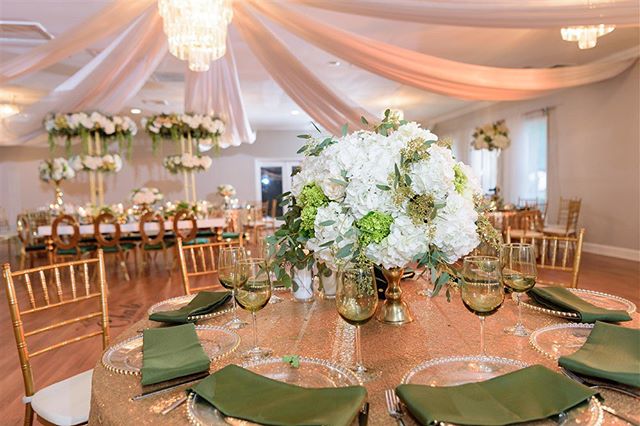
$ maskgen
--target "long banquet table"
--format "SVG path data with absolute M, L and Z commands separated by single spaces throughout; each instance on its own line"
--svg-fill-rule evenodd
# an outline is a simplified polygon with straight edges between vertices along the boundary
M 205 219 L 197 219 L 196 223 L 198 229 L 215 228 L 223 228 L 226 222 L 224 218 L 209 218 Z M 121 232 L 126 233 L 138 232 L 140 228 L 139 222 L 130 222 L 120 225 Z M 46 225 L 37 227 L 38 236 L 44 237 L 52 235 L 52 226 Z M 83 235 L 94 234 L 94 224 L 84 224 L 79 226 L 79 232 Z M 58 235 L 68 235 L 73 234 L 73 227 L 68 225 L 62 225 L 58 227 Z M 100 228 L 101 232 L 108 233 L 116 232 L 114 224 L 101 224 Z M 189 229 L 192 225 L 190 220 L 178 221 L 178 229 Z M 145 223 L 145 231 L 158 231 L 158 224 L 154 222 Z M 165 221 L 164 226 L 165 230 L 173 230 L 173 221 Z
M 415 318 L 414 322 L 401 327 L 389 326 L 372 320 L 361 328 L 365 364 L 383 372 L 377 380 L 365 384 L 368 391 L 370 404 L 369 425 L 395 425 L 396 421 L 387 415 L 384 391 L 398 385 L 406 372 L 417 364 L 432 358 L 460 355 L 476 355 L 479 350 L 479 320 L 465 309 L 458 294 L 453 294 L 449 303 L 442 294 L 432 299 L 417 295 L 417 290 L 425 284 L 418 281 L 403 281 L 404 296 Z M 260 344 L 273 349 L 276 356 L 295 354 L 326 359 L 349 366 L 354 358 L 354 328 L 346 324 L 337 314 L 333 300 L 317 300 L 306 304 L 293 302 L 288 294 L 277 293 L 287 300 L 277 304 L 270 304 L 257 314 Z M 130 424 L 143 425 L 162 424 L 188 425 L 185 404 L 165 416 L 159 413 L 179 396 L 186 385 L 170 393 L 132 402 L 131 397 L 141 392 L 140 377 L 110 373 L 98 361 L 93 376 L 90 424 L 119 425 Z M 496 314 L 486 319 L 486 342 L 488 354 L 516 359 L 533 364 L 542 364 L 554 370 L 557 362 L 546 358 L 531 347 L 527 338 L 518 338 L 503 334 L 503 327 L 515 324 L 517 310 L 513 301 L 507 300 Z M 229 363 L 242 364 L 239 354 L 248 349 L 251 343 L 251 328 L 247 327 L 238 331 L 242 339 L 239 348 L 230 356 L 212 364 L 211 372 Z M 533 313 L 523 309 L 523 319 L 527 327 L 531 329 L 565 321 L 559 318 Z M 145 327 L 160 327 L 160 323 L 142 319 L 131 326 L 111 343 L 129 338 Z M 636 415 L 640 414 L 640 407 L 622 406 L 615 394 L 607 393 L 607 405 Z M 197 324 L 223 325 L 229 319 L 229 313 Z M 625 423 L 605 413 L 605 424 L 621 425 Z M 640 325 L 640 317 L 635 313 L 632 321 L 624 324 L 636 328 Z M 239 314 L 249 320 L 249 313 L 239 310 Z

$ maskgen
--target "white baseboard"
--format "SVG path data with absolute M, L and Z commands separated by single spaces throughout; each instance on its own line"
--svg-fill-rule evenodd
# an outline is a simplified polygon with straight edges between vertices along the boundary
M 640 262 L 640 250 L 636 250 L 627 248 L 606 245 L 594 243 L 585 242 L 583 245 L 583 251 L 586 252 L 600 255 L 614 257 L 633 261 Z

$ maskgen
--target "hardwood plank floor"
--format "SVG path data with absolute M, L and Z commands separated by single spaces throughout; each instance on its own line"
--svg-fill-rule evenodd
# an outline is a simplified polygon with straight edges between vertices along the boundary
M 144 316 L 148 307 L 155 302 L 182 294 L 180 279 L 177 273 L 169 274 L 159 258 L 158 263 L 152 264 L 149 270 L 139 276 L 134 273 L 131 265 L 131 281 L 126 283 L 112 261 L 107 263 L 109 292 L 109 303 L 111 334 L 114 338 L 125 328 Z M 627 298 L 640 306 L 640 263 L 584 253 L 579 286 L 583 288 L 604 291 Z M 2 411 L 1 424 L 6 425 L 21 424 L 23 417 L 23 407 L 21 400 L 23 393 L 23 384 L 5 296 L 4 282 L 1 287 L 0 316 L 0 346 L 1 350 L 0 369 L 3 373 L 0 382 L 0 405 Z M 100 340 L 96 338 L 68 346 L 53 353 L 35 358 L 32 362 L 37 389 L 91 368 L 95 365 L 101 352 Z M 96 327 L 96 321 L 90 321 L 85 324 L 75 324 L 63 332 L 67 336 L 86 334 L 85 327 Z M 7 261 L 7 247 L 3 243 L 0 249 L 0 264 Z M 13 267 L 17 269 L 17 258 L 11 261 Z M 14 246 L 13 254 L 17 251 Z

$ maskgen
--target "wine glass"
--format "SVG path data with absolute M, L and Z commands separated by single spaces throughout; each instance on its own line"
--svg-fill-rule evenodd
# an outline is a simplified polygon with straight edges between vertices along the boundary
M 256 313 L 263 308 L 268 303 L 271 296 L 271 283 L 264 259 L 251 258 L 242 260 L 237 265 L 237 273 L 239 278 L 236 286 L 234 298 L 243 309 L 250 311 L 252 315 L 253 331 L 253 347 L 242 354 L 243 358 L 254 360 L 270 356 L 273 350 L 258 347 Z
M 469 256 L 464 259 L 463 264 L 463 282 L 461 288 L 461 295 L 464 306 L 470 311 L 478 316 L 480 323 L 480 352 L 482 356 L 486 356 L 484 333 L 484 325 L 485 317 L 494 314 L 502 304 L 504 300 L 504 293 L 500 273 L 500 265 L 498 257 L 486 256 Z
M 246 258 L 246 254 L 243 247 L 225 247 L 220 249 L 218 261 L 218 278 L 221 284 L 226 288 L 232 290 L 233 298 L 233 305 L 232 309 L 233 313 L 233 318 L 224 325 L 232 329 L 239 329 L 244 327 L 248 324 L 237 317 L 237 306 L 235 297 L 236 287 L 239 278 L 237 268 L 237 264 L 242 260 Z
M 522 310 L 520 300 L 521 294 L 533 288 L 536 282 L 536 265 L 535 248 L 532 244 L 512 243 L 501 246 L 501 254 L 500 258 L 504 285 L 513 291 L 515 295 L 518 313 L 518 319 L 515 325 L 504 329 L 505 333 L 521 337 L 527 337 L 531 332 L 522 324 Z
M 356 327 L 355 334 L 355 341 L 356 363 L 352 369 L 363 383 L 377 378 L 380 373 L 364 366 L 361 345 L 360 326 L 370 320 L 376 312 L 378 301 L 376 282 L 373 267 L 359 266 L 339 271 L 338 276 L 336 294 L 336 305 L 339 315 L 348 323 Z
M 259 248 L 261 255 L 264 259 L 266 264 L 267 270 L 272 283 L 276 280 L 275 272 L 273 270 L 274 263 L 276 254 L 278 248 L 276 243 L 269 239 L 269 237 L 265 237 L 259 241 Z M 271 304 L 275 304 L 284 301 L 284 299 L 278 296 L 274 292 L 268 302 Z

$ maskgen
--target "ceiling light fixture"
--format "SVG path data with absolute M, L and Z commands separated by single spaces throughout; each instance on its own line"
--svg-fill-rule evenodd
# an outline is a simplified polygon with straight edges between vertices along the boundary
M 341 62 L 336 60 L 331 60 L 333 61 L 329 61 L 328 63 L 330 66 L 337 67 L 341 65 Z
M 18 107 L 15 103 L 15 99 L 10 103 L 0 103 L 0 119 L 5 119 L 15 115 L 19 113 L 20 111 Z
M 599 24 L 601 25 L 583 26 L 578 26 L 566 27 L 561 29 L 561 36 L 563 40 L 573 42 L 578 42 L 579 49 L 589 49 L 596 46 L 598 38 L 610 33 L 615 29 L 615 25 L 611 25 Z
M 295 116 L 300 114 L 300 111 L 295 109 L 290 111 L 291 115 L 294 115 Z
M 163 19 L 163 27 L 168 39 L 170 53 L 180 59 L 188 61 L 190 70 L 198 72 L 207 71 L 211 62 L 220 58 L 225 54 L 226 50 L 227 27 L 231 22 L 233 15 L 231 0 L 158 0 L 159 13 Z
M 141 114 L 142 110 L 139 108 L 131 108 L 130 111 L 133 114 L 138 115 L 136 114 Z

